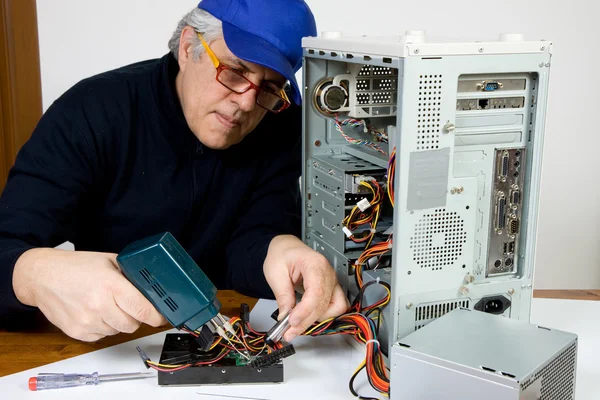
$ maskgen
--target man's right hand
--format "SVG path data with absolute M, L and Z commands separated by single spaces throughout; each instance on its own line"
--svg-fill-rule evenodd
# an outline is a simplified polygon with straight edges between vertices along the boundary
M 13 276 L 13 288 L 18 300 L 24 304 L 39 308 L 51 322 L 68 335 L 81 341 L 95 341 L 107 336 L 121 332 L 132 333 L 143 323 L 156 327 L 166 324 L 166 320 L 154 307 L 121 273 L 116 262 L 116 254 L 38 248 L 26 251 L 18 260 L 15 266 Z

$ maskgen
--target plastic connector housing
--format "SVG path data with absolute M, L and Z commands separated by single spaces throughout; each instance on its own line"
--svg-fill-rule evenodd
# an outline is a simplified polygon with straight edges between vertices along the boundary
M 295 354 L 295 347 L 291 344 L 289 344 L 284 347 L 271 353 L 256 359 L 249 363 L 248 366 L 254 368 L 269 366 L 274 364 L 285 358 Z
M 138 346 L 136 348 L 143 362 L 147 369 L 151 368 L 150 367 L 148 363 L 148 361 L 152 361 L 151 360 L 143 350 Z
M 185 327 L 192 331 L 198 330 L 208 321 L 216 316 L 222 305 L 216 297 L 217 291 L 215 286 L 172 235 L 168 232 L 140 240 L 129 245 L 117 256 L 117 261 L 123 273 L 127 278 L 155 307 L 173 326 L 179 329 Z
M 212 345 L 215 339 L 214 335 L 208 325 L 204 325 L 201 329 L 199 335 L 195 339 L 198 344 L 203 351 L 208 351 Z
M 243 324 L 246 324 L 250 322 L 250 312 L 248 304 L 244 303 L 242 303 L 241 306 L 240 314 L 240 318 Z

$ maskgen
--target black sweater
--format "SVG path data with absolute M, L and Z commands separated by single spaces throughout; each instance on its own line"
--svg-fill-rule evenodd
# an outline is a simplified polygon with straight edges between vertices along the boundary
M 12 276 L 15 262 L 26 250 L 37 247 L 54 247 L 66 241 L 72 242 L 77 250 L 119 253 L 128 243 L 162 232 L 170 231 L 219 289 L 235 289 L 250 296 L 273 297 L 261 270 L 270 240 L 277 234 L 300 234 L 299 178 L 301 169 L 301 107 L 293 106 L 278 115 L 268 113 L 256 129 L 240 143 L 226 150 L 213 150 L 203 147 L 188 127 L 175 91 L 175 78 L 178 71 L 177 61 L 169 54 L 160 59 L 141 62 L 83 80 L 65 93 L 44 114 L 29 140 L 20 151 L 0 200 L 0 319 L 33 310 L 17 301 L 12 286 Z

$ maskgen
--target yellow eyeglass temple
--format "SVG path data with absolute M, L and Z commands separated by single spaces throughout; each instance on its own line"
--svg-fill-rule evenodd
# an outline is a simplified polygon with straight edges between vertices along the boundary
M 218 59 L 214 53 L 212 51 L 202 36 L 198 31 L 197 35 L 204 47 L 207 52 L 207 53 L 215 67 L 216 69 L 220 64 L 220 63 Z

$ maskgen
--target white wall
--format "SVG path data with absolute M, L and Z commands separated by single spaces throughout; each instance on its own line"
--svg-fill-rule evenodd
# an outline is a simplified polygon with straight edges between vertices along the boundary
M 597 20 L 600 8 L 595 0 L 575 0 L 571 1 L 541 0 L 470 1 L 462 0 L 401 1 L 397 0 L 308 0 L 316 17 L 319 30 L 340 30 L 347 34 L 389 35 L 400 34 L 409 29 L 426 30 L 428 35 L 475 40 L 496 39 L 500 32 L 524 33 L 527 39 L 547 39 L 554 43 L 551 83 L 547 122 L 535 286 L 539 288 L 600 288 L 600 157 L 597 152 L 600 147 L 600 107 L 598 71 L 600 60 L 596 41 L 600 36 L 600 29 Z M 62 93 L 79 80 L 102 71 L 148 58 L 160 57 L 167 52 L 167 42 L 180 17 L 198 3 L 194 0 L 37 0 L 38 10 L 43 101 L 44 110 Z

